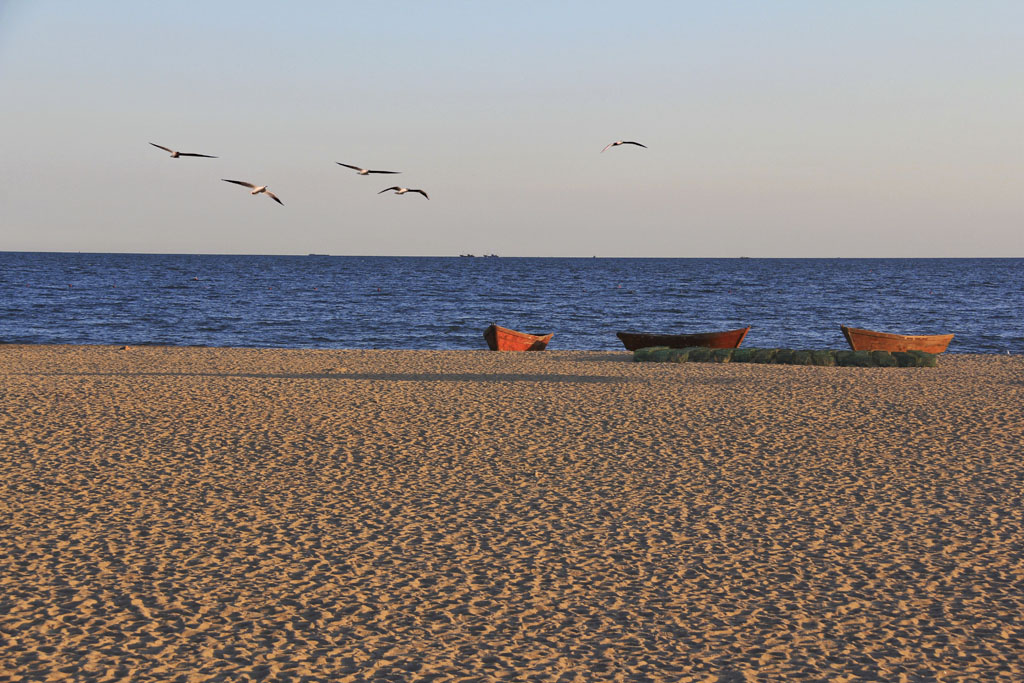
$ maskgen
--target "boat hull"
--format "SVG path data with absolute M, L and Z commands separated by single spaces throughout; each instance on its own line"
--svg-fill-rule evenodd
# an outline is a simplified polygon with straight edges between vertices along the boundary
M 749 330 L 750 326 L 740 329 L 718 332 L 687 334 L 659 334 L 616 332 L 617 336 L 623 343 L 626 349 L 634 351 L 640 348 L 659 346 L 666 346 L 672 348 L 681 348 L 698 346 L 712 348 L 738 348 Z
M 903 351 L 919 351 L 936 354 L 943 353 L 954 336 L 953 334 L 941 335 L 902 335 L 849 327 L 840 325 L 841 329 L 852 350 L 856 351 L 865 350 Z
M 554 334 L 543 334 L 539 335 L 520 332 L 491 324 L 483 334 L 490 350 L 501 351 L 540 351 L 544 350 Z

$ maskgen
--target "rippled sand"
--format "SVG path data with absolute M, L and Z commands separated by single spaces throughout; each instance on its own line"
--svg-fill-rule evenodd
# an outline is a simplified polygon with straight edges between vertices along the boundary
M 0 346 L 0 678 L 14 680 L 183 680 L 465 681 L 1024 680 L 1024 357 L 944 355 L 936 369 L 876 369 L 696 364 L 634 364 L 626 352 L 347 351 Z

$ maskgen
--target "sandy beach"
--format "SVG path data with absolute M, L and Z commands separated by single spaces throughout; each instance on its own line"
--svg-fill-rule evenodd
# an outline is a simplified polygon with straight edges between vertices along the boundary
M 877 680 L 881 681 L 1024 680 L 1024 356 L 943 355 L 937 368 L 862 368 L 633 363 L 628 352 L 365 351 L 0 345 L 0 679 L 15 681 L 614 681 Z

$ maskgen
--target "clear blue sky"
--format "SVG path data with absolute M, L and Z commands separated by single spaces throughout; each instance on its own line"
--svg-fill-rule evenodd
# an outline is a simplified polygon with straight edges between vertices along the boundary
M 119 252 L 452 255 L 464 252 L 535 256 L 1024 256 L 1024 2 L 999 2 L 522 2 L 107 2 L 0 0 L 0 249 Z M 284 207 L 219 179 L 232 178 L 270 185 Z M 404 172 L 397 176 L 359 177 L 335 161 Z M 172 159 L 147 143 L 220 156 L 216 159 Z M 395 182 L 427 191 L 431 196 L 376 194 Z M 649 149 L 625 146 L 599 153 L 608 142 L 621 138 L 643 142 Z

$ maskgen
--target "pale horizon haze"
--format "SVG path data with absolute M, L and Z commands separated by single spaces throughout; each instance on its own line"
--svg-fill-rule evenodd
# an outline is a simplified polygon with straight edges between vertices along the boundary
M 623 257 L 1023 257 L 1024 246 L 1024 3 L 1016 2 L 444 2 L 95 2 L 0 0 L 0 251 L 54 251 L 253 254 L 582 256 Z M 223 177 L 267 184 L 285 206 L 225 182 Z M 148 143 L 220 157 L 173 159 Z M 427 191 L 431 198 L 378 192 L 395 184 Z M 403 173 L 364 177 L 334 162 Z M 641 141 L 648 149 L 627 145 L 600 150 L 618 139 Z

